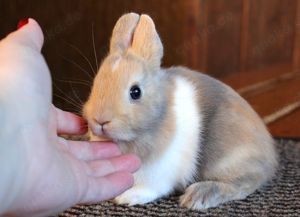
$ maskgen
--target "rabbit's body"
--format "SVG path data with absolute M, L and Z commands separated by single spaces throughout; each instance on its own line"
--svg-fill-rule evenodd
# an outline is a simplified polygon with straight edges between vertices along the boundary
M 162 46 L 151 19 L 144 15 L 128 14 L 120 18 L 114 30 L 111 45 L 110 55 L 105 59 L 95 79 L 91 95 L 85 107 L 84 112 L 93 133 L 92 138 L 96 140 L 103 135 L 109 137 L 118 144 L 123 153 L 135 153 L 142 159 L 142 167 L 134 174 L 135 186 L 116 198 L 116 202 L 120 204 L 143 204 L 167 195 L 177 189 L 183 189 L 187 188 L 180 200 L 181 205 L 189 208 L 200 209 L 216 206 L 221 203 L 232 200 L 244 198 L 270 179 L 274 173 L 277 161 L 272 139 L 261 120 L 248 104 L 239 95 L 226 85 L 206 75 L 181 67 L 165 69 L 160 68 L 160 59 L 162 55 Z M 142 95 L 130 95 L 133 87 L 139 87 Z

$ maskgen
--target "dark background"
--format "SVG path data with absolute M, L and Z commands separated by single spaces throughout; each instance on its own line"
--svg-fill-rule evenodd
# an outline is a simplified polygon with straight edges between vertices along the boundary
M 300 137 L 300 111 L 299 107 L 300 85 L 299 67 L 300 25 L 300 4 L 298 0 L 100 0 L 30 0 L 26 1 L 8 0 L 0 0 L 0 38 L 14 30 L 19 20 L 26 17 L 32 17 L 40 23 L 45 35 L 45 43 L 43 52 L 52 74 L 54 95 L 54 104 L 63 109 L 80 113 L 81 104 L 86 100 L 96 68 L 96 59 L 99 65 L 108 50 L 109 38 L 115 23 L 122 14 L 128 12 L 147 13 L 153 18 L 164 45 L 165 53 L 162 66 L 183 65 L 207 73 L 229 84 L 245 97 L 256 110 L 266 121 L 273 135 L 288 137 Z M 94 55 L 94 47 L 97 57 Z

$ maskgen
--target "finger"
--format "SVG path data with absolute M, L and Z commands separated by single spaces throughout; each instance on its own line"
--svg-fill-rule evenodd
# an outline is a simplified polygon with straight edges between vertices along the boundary
M 113 198 L 124 192 L 124 191 L 133 186 L 134 181 L 133 176 L 131 173 L 127 172 L 116 172 L 118 173 L 111 174 L 107 176 L 98 178 L 94 178 L 90 177 L 88 181 L 88 188 L 83 195 L 83 196 L 80 202 L 85 204 L 88 203 L 96 203 L 105 200 Z
M 23 45 L 28 46 L 37 50 L 40 51 L 42 47 L 44 40 L 44 38 L 43 33 L 38 23 L 33 19 L 29 18 L 28 21 L 28 23 L 16 31 L 11 33 L 7 36 L 5 40 L 12 40 L 13 43 L 20 43 Z
M 105 159 L 117 156 L 121 154 L 121 152 L 116 144 L 108 142 L 94 142 L 80 141 L 76 141 L 66 140 L 67 145 L 68 147 L 68 151 L 78 159 L 88 161 L 100 159 Z
M 141 163 L 138 157 L 132 154 L 129 154 L 125 155 L 120 155 L 120 156 L 105 160 L 100 160 L 89 162 L 88 165 L 87 171 L 87 175 L 92 176 L 104 176 L 108 175 L 112 173 L 123 171 L 131 172 L 132 173 L 139 169 Z
M 70 112 L 66 112 L 53 106 L 54 111 L 55 111 L 57 123 L 57 132 L 60 134 L 82 134 L 86 132 L 87 130 L 87 125 L 84 120 L 80 117 Z

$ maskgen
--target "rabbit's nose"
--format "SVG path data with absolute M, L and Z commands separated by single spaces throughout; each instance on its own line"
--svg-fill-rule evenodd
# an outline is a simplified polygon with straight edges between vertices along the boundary
M 99 123 L 99 124 L 103 126 L 104 125 L 109 123 L 111 121 L 106 121 Z
M 95 118 L 94 117 L 94 121 L 98 124 L 102 126 L 102 127 L 110 122 L 111 121 L 105 120 L 98 120 Z

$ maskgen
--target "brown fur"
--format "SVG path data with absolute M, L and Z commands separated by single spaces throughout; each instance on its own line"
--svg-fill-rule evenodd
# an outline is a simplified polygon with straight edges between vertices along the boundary
M 174 92 L 176 92 L 176 79 L 180 78 L 186 81 L 195 90 L 200 119 L 199 130 L 200 139 L 194 151 L 198 157 L 197 168 L 187 182 L 185 178 L 177 177 L 176 185 L 169 187 L 173 190 L 177 187 L 190 185 L 180 200 L 181 205 L 193 209 L 202 209 L 215 206 L 226 201 L 244 198 L 262 185 L 274 175 L 277 164 L 277 155 L 274 148 L 273 140 L 259 117 L 244 99 L 226 85 L 206 75 L 181 67 L 175 67 L 167 69 L 160 69 L 160 63 L 163 53 L 163 48 L 153 22 L 149 16 L 130 13 L 121 17 L 114 28 L 111 42 L 110 53 L 103 62 L 94 82 L 91 94 L 84 108 L 84 115 L 88 121 L 91 129 L 99 138 L 103 136 L 109 137 L 118 144 L 123 153 L 135 153 L 142 159 L 141 175 L 145 166 L 153 164 L 164 156 L 172 144 L 178 124 L 176 118 L 178 114 L 174 114 Z M 137 175 L 136 186 L 118 200 L 121 203 L 141 203 L 150 201 L 169 192 L 169 190 L 157 192 L 145 183 L 141 183 L 143 179 Z M 130 100 L 129 93 L 130 87 L 136 84 L 142 88 L 142 98 L 136 101 Z M 188 165 L 178 165 L 182 168 L 171 168 L 181 172 Z M 99 123 L 106 123 L 103 127 L 104 131 L 99 131 Z M 191 163 L 194 159 L 184 159 Z M 190 138 L 186 138 L 188 144 Z M 187 149 L 194 146 L 186 146 Z

